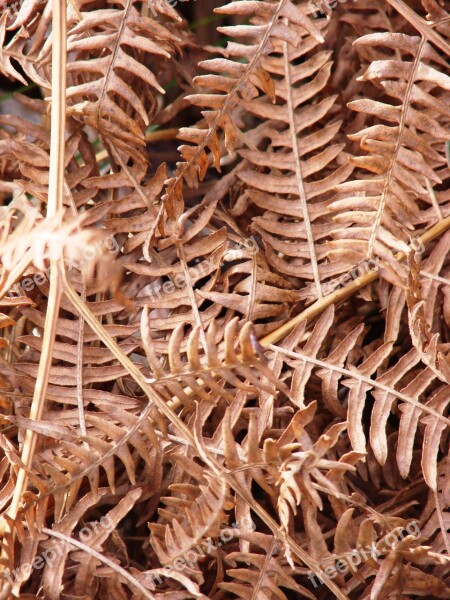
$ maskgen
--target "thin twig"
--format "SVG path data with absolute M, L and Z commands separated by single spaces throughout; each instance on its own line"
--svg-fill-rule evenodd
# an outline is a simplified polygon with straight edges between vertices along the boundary
M 87 545 L 64 534 L 45 527 L 41 529 L 43 533 L 73 546 L 81 550 L 95 558 L 113 570 L 130 583 L 134 587 L 140 591 L 144 596 L 150 600 L 155 600 L 155 596 L 147 589 L 142 586 L 131 574 L 119 565 L 118 565 L 111 560 Z
M 83 391 L 83 361 L 84 355 L 83 351 L 84 347 L 84 319 L 81 314 L 79 318 L 78 329 L 77 354 L 76 371 L 77 369 L 77 406 L 78 410 L 80 431 L 81 435 L 86 436 L 87 432 L 85 420 L 84 402 Z M 84 302 L 86 301 L 86 284 L 83 280 L 82 285 L 82 293 L 81 297 Z M 85 441 L 84 445 L 88 448 L 88 444 Z

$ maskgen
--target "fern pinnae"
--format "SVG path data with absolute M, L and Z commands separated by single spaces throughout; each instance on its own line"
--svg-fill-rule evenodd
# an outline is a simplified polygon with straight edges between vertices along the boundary
M 258 598 L 260 597 L 268 600 L 274 597 L 284 600 L 288 598 L 280 588 L 280 586 L 312 600 L 316 597 L 306 587 L 299 584 L 294 579 L 283 567 L 284 561 L 278 544 L 273 542 L 269 536 L 259 533 L 247 533 L 241 532 L 238 537 L 242 540 L 248 541 L 251 545 L 251 550 L 247 552 L 232 552 L 227 555 L 226 561 L 231 567 L 226 571 L 233 581 L 220 583 L 220 588 L 227 592 L 235 594 L 240 600 L 256 600 L 255 589 L 259 592 Z
M 259 24 L 231 26 L 218 29 L 232 38 L 249 37 L 256 42 L 251 45 L 230 42 L 227 50 L 223 54 L 228 58 L 203 61 L 202 67 L 211 69 L 221 75 L 199 77 L 193 82 L 200 86 L 213 87 L 227 94 L 195 94 L 188 97 L 193 104 L 211 109 L 205 113 L 208 130 L 183 128 L 179 136 L 187 141 L 194 142 L 195 146 L 184 145 L 179 148 L 184 162 L 179 163 L 176 177 L 168 181 L 167 200 L 175 193 L 184 178 L 190 186 L 195 186 L 204 178 L 208 165 L 206 154 L 206 147 L 210 150 L 213 157 L 214 164 L 220 171 L 220 152 L 217 131 L 222 127 L 225 132 L 225 145 L 229 153 L 233 150 L 235 134 L 231 114 L 236 105 L 251 99 L 258 94 L 258 88 L 271 87 L 270 78 L 260 64 L 261 59 L 270 47 L 272 38 L 283 39 L 287 34 L 290 44 L 296 45 L 297 41 L 280 21 L 283 17 L 306 28 L 313 36 L 322 41 L 323 37 L 312 21 L 305 16 L 302 11 L 289 0 L 282 0 L 277 3 L 246 0 L 242 2 L 233 2 L 214 11 L 222 14 L 251 16 Z M 244 58 L 246 63 L 239 62 L 239 58 Z M 258 79 L 258 73 L 261 69 L 262 75 Z M 221 76 L 225 72 L 229 77 Z
M 121 3 L 122 9 L 105 9 L 81 13 L 82 20 L 69 30 L 68 51 L 74 53 L 76 60 L 69 64 L 69 74 L 74 73 L 73 85 L 67 89 L 68 99 L 74 103 L 71 110 L 105 136 L 114 136 L 114 144 L 124 150 L 131 148 L 140 137 L 140 147 L 130 153 L 142 151 L 144 140 L 143 130 L 149 123 L 149 118 L 141 99 L 129 82 L 130 76 L 135 80 L 141 80 L 157 91 L 164 93 L 152 72 L 136 60 L 130 52 L 123 49 L 122 44 L 136 51 L 142 51 L 168 58 L 180 40 L 166 28 L 150 18 L 139 15 L 134 5 L 134 0 L 125 0 Z M 131 106 L 142 126 L 137 125 L 121 106 L 124 100 Z M 111 27 L 114 33 L 112 48 L 106 56 L 103 52 L 106 40 L 111 41 Z M 80 74 L 85 75 L 80 83 Z M 128 75 L 120 75 L 118 70 Z M 95 60 L 91 60 L 94 53 Z
M 307 239 L 310 250 L 314 282 L 317 290 L 318 298 L 323 297 L 317 262 L 314 244 L 314 240 L 306 202 L 306 195 L 302 177 L 300 162 L 300 158 L 297 141 L 294 112 L 294 106 L 292 94 L 291 71 L 291 67 L 289 59 L 289 48 L 287 43 L 283 41 L 285 77 L 287 109 L 289 117 L 289 129 L 293 137 L 291 142 L 294 158 L 296 178 L 298 186 L 298 195 L 300 199 L 302 207 Z
M 429 203 L 429 193 L 426 183 L 427 179 L 437 185 L 441 182 L 432 169 L 436 163 L 441 163 L 445 160 L 430 147 L 431 136 L 444 140 L 448 138 L 448 133 L 438 124 L 434 115 L 448 113 L 445 103 L 439 97 L 447 98 L 450 87 L 450 80 L 447 75 L 428 63 L 442 66 L 442 59 L 430 48 L 425 39 L 400 33 L 384 32 L 366 35 L 355 41 L 356 47 L 375 48 L 381 45 L 395 52 L 413 56 L 413 60 L 374 60 L 360 78 L 361 81 L 379 82 L 387 95 L 401 101 L 400 107 L 376 100 L 356 100 L 349 103 L 350 109 L 376 116 L 395 125 L 377 125 L 367 128 L 349 138 L 360 141 L 362 149 L 368 151 L 367 155 L 351 158 L 352 163 L 379 176 L 346 183 L 338 187 L 338 192 L 356 191 L 375 198 L 377 207 L 369 198 L 364 202 L 363 213 L 354 216 L 365 226 L 361 229 L 365 240 L 366 256 L 370 258 L 375 253 L 385 256 L 389 248 L 403 249 L 398 245 L 398 240 L 407 240 L 405 231 L 413 232 L 417 224 L 417 208 L 411 197 L 416 195 Z M 343 222 L 352 218 L 352 211 L 346 211 L 346 201 L 338 199 L 331 205 L 333 209 L 343 209 L 338 218 Z M 351 234 L 349 242 L 357 252 L 363 239 Z M 410 104 L 417 104 L 419 108 L 413 108 Z
M 215 536 L 220 528 L 220 524 L 224 517 L 223 509 L 228 495 L 228 488 L 225 482 L 221 482 L 214 478 L 206 477 L 206 484 L 200 484 L 194 488 L 198 494 L 197 498 L 192 502 L 188 502 L 179 513 L 172 514 L 171 522 L 162 529 L 160 525 L 154 527 L 150 526 L 151 533 L 150 541 L 162 564 L 172 564 L 176 559 L 185 556 L 187 552 L 193 548 L 197 549 L 208 536 Z M 174 485 L 173 489 L 174 493 L 183 492 Z M 170 497 L 161 499 L 167 503 L 172 499 Z
M 349 405 L 349 435 L 353 435 L 352 441 L 356 446 L 356 452 L 365 452 L 365 437 L 361 424 L 361 417 L 365 395 L 374 388 L 379 391 L 378 402 L 383 398 L 389 398 L 388 406 L 392 404 L 392 399 L 396 398 L 406 403 L 404 410 L 406 415 L 410 414 L 414 410 L 414 423 L 417 428 L 419 415 L 425 413 L 426 418 L 431 417 L 426 422 L 442 429 L 450 424 L 450 420 L 442 414 L 442 408 L 438 411 L 429 403 L 421 403 L 410 395 L 412 390 L 416 390 L 419 379 L 405 388 L 398 390 L 385 384 L 381 378 L 372 379 L 363 373 L 337 367 L 323 360 L 319 360 L 301 353 L 288 351 L 280 347 L 273 346 L 273 349 L 289 357 L 296 357 L 321 367 L 325 370 L 329 370 L 348 375 L 351 379 L 343 380 L 342 384 L 348 386 L 354 395 L 354 405 Z M 411 426 L 411 421 L 406 425 L 408 417 L 406 416 L 401 427 L 402 438 L 409 449 L 413 442 Z M 423 380 L 423 390 L 433 381 L 434 377 L 430 371 L 422 371 L 419 377 Z M 369 362 L 367 368 L 373 370 L 374 366 L 382 360 L 386 351 L 382 346 L 375 359 Z M 384 432 L 379 440 L 377 437 L 375 448 L 381 461 L 384 455 L 382 441 L 385 437 Z M 400 456 L 403 473 L 407 474 L 409 470 L 409 463 L 406 457 L 410 455 L 409 451 Z M 375 439 L 375 431 L 380 432 L 380 422 L 373 426 L 373 439 Z M 386 404 L 383 408 L 384 420 L 386 417 Z M 351 434 L 350 427 L 354 427 L 354 433 Z M 380 404 L 376 409 L 381 410 Z M 430 455 L 427 449 L 427 457 Z M 351 407 L 356 406 L 357 410 Z
M 324 118 L 334 105 L 337 96 L 322 97 L 321 92 L 327 83 L 330 73 L 329 52 L 321 52 L 298 64 L 294 64 L 317 45 L 317 40 L 307 35 L 297 49 L 290 47 L 284 42 L 275 41 L 275 55 L 264 59 L 263 64 L 274 79 L 276 94 L 283 102 L 273 107 L 259 99 L 246 103 L 246 108 L 257 116 L 271 119 L 262 134 L 270 140 L 270 150 L 266 152 L 242 149 L 237 151 L 249 162 L 250 168 L 240 172 L 239 176 L 250 188 L 249 194 L 255 204 L 267 210 L 263 216 L 254 219 L 254 228 L 262 237 L 269 262 L 281 273 L 313 280 L 317 296 L 322 297 L 321 281 L 329 275 L 324 260 L 326 253 L 319 241 L 328 228 L 319 224 L 328 204 L 319 200 L 325 199 L 335 184 L 347 178 L 352 168 L 344 165 L 332 171 L 332 162 L 343 147 L 339 144 L 322 151 L 323 145 L 331 140 L 339 128 L 339 123 L 332 123 L 323 131 L 314 126 Z M 314 131 L 299 142 L 299 135 L 307 126 Z M 322 180 L 312 180 L 327 167 L 330 174 Z M 317 104 L 307 105 L 308 101 L 318 96 Z M 313 76 L 312 82 L 306 83 L 301 81 Z M 261 172 L 264 167 L 270 171 Z

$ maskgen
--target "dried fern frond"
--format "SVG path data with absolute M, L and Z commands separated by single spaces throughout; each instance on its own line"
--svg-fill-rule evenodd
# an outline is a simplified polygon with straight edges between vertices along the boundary
M 238 41 L 229 42 L 227 49 L 221 53 L 227 57 L 202 62 L 201 66 L 213 71 L 215 75 L 199 76 L 194 82 L 199 86 L 208 88 L 212 91 L 188 96 L 194 105 L 208 109 L 203 112 L 204 122 L 193 128 L 183 128 L 180 132 L 180 137 L 194 145 L 182 145 L 180 149 L 183 161 L 178 164 L 175 176 L 168 182 L 166 200 L 170 209 L 179 200 L 183 179 L 190 186 L 197 186 L 199 181 L 204 179 L 208 166 L 208 157 L 205 150 L 209 149 L 216 169 L 220 170 L 220 158 L 223 153 L 218 135 L 221 130 L 225 133 L 224 143 L 226 149 L 230 154 L 234 148 L 234 140 L 242 135 L 234 122 L 237 116 L 241 119 L 241 107 L 246 110 L 245 104 L 259 96 L 260 92 L 268 93 L 273 102 L 274 98 L 273 80 L 262 64 L 262 57 L 273 50 L 273 41 L 286 39 L 295 47 L 300 41 L 284 22 L 285 17 L 291 23 L 300 25 L 313 33 L 318 40 L 323 40 L 320 32 L 302 11 L 289 0 L 283 0 L 279 3 L 273 2 L 255 2 L 246 0 L 242 2 L 233 2 L 215 11 L 222 14 L 244 16 L 250 20 L 250 24 L 220 28 L 221 32 Z M 245 43 L 239 42 L 242 37 Z
M 280 588 L 294 591 L 298 597 L 314 600 L 315 596 L 304 586 L 298 584 L 292 576 L 288 573 L 279 548 L 269 536 L 255 532 L 239 534 L 240 539 L 250 543 L 250 550 L 245 552 L 236 551 L 228 553 L 225 560 L 228 565 L 227 574 L 233 581 L 220 583 L 220 588 L 242 600 L 250 600 L 255 597 L 255 591 L 261 599 L 268 600 L 275 597 L 286 600 L 288 596 Z
M 374 399 L 371 416 L 370 441 L 376 458 L 384 465 L 388 451 L 386 429 L 390 410 L 400 410 L 399 436 L 397 450 L 397 460 L 401 475 L 406 478 L 410 470 L 414 443 L 414 436 L 421 418 L 426 425 L 424 433 L 424 448 L 422 458 L 422 468 L 426 482 L 434 490 L 436 485 L 437 457 L 441 435 L 449 421 L 444 415 L 448 399 L 448 386 L 436 386 L 436 373 L 426 365 L 420 366 L 420 355 L 413 346 L 391 367 L 386 369 L 383 365 L 394 348 L 394 341 L 381 343 L 356 367 L 349 363 L 345 368 L 335 365 L 335 360 L 319 359 L 315 357 L 320 348 L 319 344 L 312 356 L 310 352 L 279 350 L 288 357 L 296 358 L 300 361 L 299 366 L 291 365 L 302 373 L 302 390 L 304 389 L 314 367 L 321 367 L 317 374 L 322 380 L 323 395 L 335 413 L 340 414 L 342 409 L 336 401 L 338 384 L 341 374 L 347 377 L 340 382 L 350 390 L 346 401 L 349 437 L 356 452 L 364 453 L 367 448 L 362 416 L 369 391 Z M 405 297 L 400 297 L 392 292 L 388 308 L 387 323 L 391 322 L 391 314 L 397 312 L 405 302 Z M 340 348 L 349 352 L 362 332 L 357 327 L 340 344 Z M 393 339 L 394 330 L 386 330 L 385 339 Z M 318 323 L 316 331 L 326 332 Z M 295 387 L 291 392 L 291 397 L 296 398 Z M 344 354 L 340 360 L 343 365 L 346 358 Z M 310 365 L 305 374 L 303 365 Z
M 149 16 L 142 16 L 132 0 L 114 3 L 121 7 L 100 9 L 79 13 L 80 19 L 69 28 L 67 50 L 74 58 L 68 64 L 69 85 L 67 93 L 71 113 L 98 132 L 106 145 L 111 144 L 131 157 L 143 152 L 145 141 L 144 133 L 156 111 L 156 101 L 152 94 L 147 94 L 142 98 L 143 83 L 159 93 L 164 93 L 151 69 L 145 66 L 142 58 L 145 53 L 169 59 L 178 47 L 181 40 L 166 27 Z
M 278 387 L 287 393 L 287 388 L 273 375 L 266 365 L 262 349 L 258 343 L 251 323 L 245 324 L 239 335 L 240 353 L 239 357 L 234 349 L 238 322 L 237 318 L 230 321 L 224 329 L 224 346 L 221 359 L 217 350 L 217 345 L 220 340 L 221 332 L 217 330 L 213 320 L 204 339 L 205 357 L 200 356 L 199 349 L 201 342 L 201 331 L 198 327 L 192 329 L 185 348 L 183 343 L 184 337 L 184 323 L 177 327 L 171 336 L 168 349 L 170 369 L 169 373 L 165 373 L 156 357 L 156 345 L 151 337 L 149 325 L 148 311 L 144 310 L 142 319 L 144 348 L 153 374 L 155 387 L 163 395 L 177 399 L 189 406 L 195 397 L 210 404 L 214 394 L 231 404 L 234 396 L 225 387 L 217 382 L 217 378 L 222 379 L 234 389 L 249 392 L 263 390 L 273 394 Z M 190 399 L 174 379 L 180 379 L 195 395 Z M 260 379 L 260 375 L 267 377 L 271 385 L 265 385 Z M 187 365 L 183 365 L 183 360 L 180 350 L 186 353 Z
M 356 48 L 382 49 L 387 58 L 373 60 L 360 79 L 376 87 L 378 92 L 375 96 L 351 101 L 348 108 L 372 116 L 375 123 L 350 136 L 352 140 L 359 141 L 366 154 L 350 159 L 354 165 L 372 173 L 377 176 L 358 178 L 338 186 L 339 197 L 330 206 L 336 213 L 335 220 L 343 225 L 335 233 L 330 258 L 341 260 L 347 257 L 352 262 L 377 256 L 385 260 L 390 250 L 405 250 L 405 245 L 418 229 L 437 222 L 442 216 L 442 210 L 436 203 L 433 187 L 443 182 L 436 172 L 444 163 L 444 142 L 449 139 L 448 131 L 438 123 L 441 116 L 449 117 L 450 79 L 444 70 L 445 61 L 424 38 L 397 32 L 379 32 L 361 37 L 355 42 Z M 418 201 L 423 202 L 430 209 L 419 212 Z M 345 248 L 341 242 L 345 238 Z
M 336 598 L 343 600 L 410 597 L 449 598 L 449 514 L 450 265 L 449 12 L 442 0 L 330 2 L 299 0 L 232 1 L 214 11 L 206 3 L 126 0 L 25 1 L 2 7 L 0 25 L 0 195 L 0 598 L 147 598 L 151 600 Z
M 246 159 L 248 166 L 239 172 L 239 177 L 245 185 L 243 195 L 264 211 L 262 216 L 254 217 L 252 229 L 261 236 L 269 264 L 280 273 L 307 282 L 312 281 L 313 289 L 308 294 L 319 298 L 323 296 L 322 281 L 342 271 L 346 265 L 329 265 L 327 259 L 327 247 L 323 242 L 330 234 L 334 226 L 329 220 L 329 200 L 336 185 L 347 180 L 352 170 L 345 159 L 344 144 L 334 143 L 341 123 L 333 115 L 337 96 L 323 94 L 329 79 L 332 64 L 329 51 L 317 51 L 320 43 L 299 26 L 290 25 L 302 41 L 296 49 L 284 41 L 276 40 L 270 55 L 261 59 L 261 63 L 273 83 L 273 106 L 268 96 L 246 102 L 245 107 L 249 112 L 266 121 L 265 126 L 259 126 L 252 132 L 246 134 L 252 141 L 253 148 L 238 150 L 239 154 Z
M 168 489 L 172 495 L 160 499 L 166 504 L 166 508 L 160 509 L 159 514 L 169 521 L 168 525 L 156 524 L 150 524 L 151 535 L 150 542 L 162 565 L 173 564 L 177 559 L 185 557 L 187 552 L 193 550 L 190 555 L 192 561 L 198 560 L 201 555 L 199 549 L 208 537 L 217 537 L 221 529 L 221 524 L 226 521 L 224 510 L 227 504 L 228 496 L 227 484 L 207 477 L 205 483 L 201 484 L 203 477 L 194 483 L 184 483 L 171 484 Z M 194 465 L 194 470 L 201 471 L 198 467 Z

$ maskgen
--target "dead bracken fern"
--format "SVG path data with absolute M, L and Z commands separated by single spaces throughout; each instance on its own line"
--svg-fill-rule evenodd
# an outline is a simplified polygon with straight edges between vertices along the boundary
M 360 0 L 356 3 L 291 0 L 235 0 L 223 6 L 153 0 L 72 1 L 28 0 L 3 7 L 0 17 L 0 331 L 0 599 L 118 598 L 241 600 L 450 598 L 450 185 L 450 14 L 444 0 Z

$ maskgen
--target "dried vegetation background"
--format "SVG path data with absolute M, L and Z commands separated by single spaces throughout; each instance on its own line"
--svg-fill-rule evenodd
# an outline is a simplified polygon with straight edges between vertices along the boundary
M 450 506 L 449 406 L 450 394 L 450 76 L 450 15 L 445 0 L 360 0 L 320 13 L 314 3 L 295 0 L 235 1 L 220 7 L 208 0 L 171 6 L 163 0 L 69 0 L 24 0 L 18 12 L 4 7 L 0 19 L 0 69 L 3 75 L 0 126 L 1 267 L 0 464 L 1 598 L 185 600 L 191 598 L 260 600 L 450 598 L 449 554 Z M 376 545 L 381 555 L 338 575 L 322 570 L 357 548 Z M 112 525 L 89 536 L 81 535 L 104 517 Z M 61 541 L 69 542 L 55 560 L 42 562 Z M 415 522 L 421 535 L 406 535 L 404 527 Z M 325 582 L 314 586 L 311 573 Z

